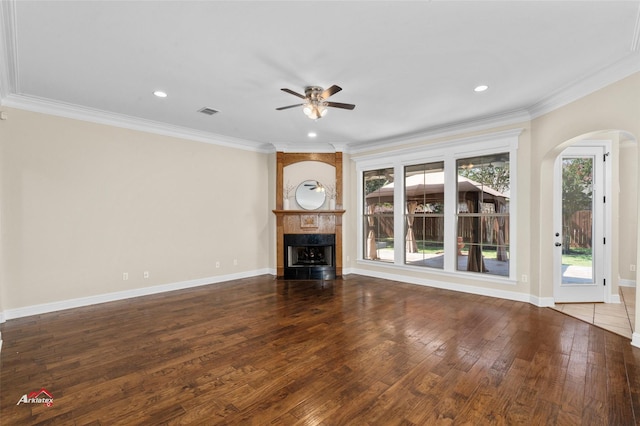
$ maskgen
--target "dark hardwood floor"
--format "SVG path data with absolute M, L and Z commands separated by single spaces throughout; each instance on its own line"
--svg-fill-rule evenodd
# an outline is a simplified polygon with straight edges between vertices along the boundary
M 260 425 L 427 425 L 434 424 L 511 425 L 635 425 L 640 420 L 640 349 L 631 347 L 630 340 L 550 309 L 520 303 L 359 276 L 332 281 L 279 281 L 268 275 L 220 284 L 12 320 L 2 325 L 0 421 L 1 425 L 34 425 L 38 424 L 97 425 L 253 424 Z M 46 389 L 53 397 L 53 405 L 18 403 L 22 395 Z

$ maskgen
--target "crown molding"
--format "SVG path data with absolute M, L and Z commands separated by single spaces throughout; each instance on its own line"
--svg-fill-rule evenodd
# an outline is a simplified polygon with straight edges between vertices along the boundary
M 2 105 L 2 99 L 12 93 L 16 92 L 18 87 L 17 82 L 16 61 L 17 55 L 15 35 L 15 6 L 14 1 L 0 1 L 0 105 Z
M 285 144 L 283 145 L 279 144 L 275 146 L 276 152 L 293 153 L 332 153 L 337 152 L 335 149 L 325 144 L 321 144 L 300 146 L 296 146 L 289 144 Z
M 565 86 L 528 108 L 530 114 L 532 119 L 536 118 L 553 111 L 627 77 L 635 73 L 640 72 L 640 53 L 637 49 L 637 41 L 636 43 L 636 51 L 629 54 L 616 62 L 593 72 L 576 81 Z M 636 25 L 637 29 L 640 25 Z
M 275 147 L 275 152 L 296 153 L 325 153 L 344 152 L 347 147 L 347 143 L 322 143 L 320 142 L 316 143 L 294 144 L 283 142 L 275 142 L 271 144 Z
M 640 50 L 640 5 L 637 10 L 636 19 L 631 45 L 631 51 L 634 52 L 639 52 Z
M 582 78 L 566 85 L 562 87 L 552 94 L 547 96 L 535 104 L 528 108 L 530 114 L 532 119 L 536 118 L 577 100 L 587 95 L 605 87 L 630 75 L 640 71 L 640 7 L 637 7 L 636 19 L 628 54 L 614 63 L 604 66 L 589 73 Z
M 432 128 L 424 132 L 401 138 L 377 141 L 373 143 L 366 142 L 349 145 L 349 150 L 344 152 L 351 154 L 361 154 L 373 150 L 383 148 L 393 148 L 427 141 L 428 140 L 459 135 L 466 133 L 491 129 L 499 127 L 517 124 L 529 121 L 531 118 L 528 112 L 524 110 L 517 110 L 511 112 L 482 117 L 476 119 L 464 121 Z
M 471 136 L 447 140 L 434 143 L 428 145 L 429 152 L 433 153 L 443 149 L 452 150 L 455 156 L 459 153 L 455 152 L 461 148 L 465 154 L 473 153 L 475 150 L 470 151 L 469 147 L 472 145 L 486 145 L 488 142 L 493 144 L 492 149 L 501 146 L 506 149 L 517 148 L 518 138 L 526 129 L 519 127 L 515 127 L 510 129 Z M 351 155 L 351 159 L 360 164 L 365 164 L 365 167 L 369 167 L 371 163 L 376 163 L 382 160 L 388 160 L 390 153 L 387 151 L 369 154 L 365 153 Z M 404 160 L 410 160 L 414 158 L 417 152 L 421 149 L 414 146 L 410 146 L 393 151 L 393 158 Z
M 363 142 L 350 144 L 345 152 L 352 154 L 357 154 L 381 148 L 390 148 L 422 142 L 426 140 L 457 135 L 468 132 L 484 130 L 497 127 L 525 122 L 546 114 L 640 71 L 640 48 L 637 41 L 638 35 L 636 34 L 634 40 L 635 51 L 614 63 L 589 74 L 578 81 L 565 86 L 549 96 L 527 108 L 506 113 L 493 115 L 432 128 L 424 132 L 400 138 L 370 142 Z M 640 30 L 640 22 L 636 26 L 636 33 Z
M 225 136 L 138 118 L 120 114 L 99 110 L 28 96 L 11 94 L 3 99 L 3 105 L 13 108 L 101 124 L 122 128 L 184 139 L 232 148 L 263 153 L 268 153 L 273 151 L 272 145 Z

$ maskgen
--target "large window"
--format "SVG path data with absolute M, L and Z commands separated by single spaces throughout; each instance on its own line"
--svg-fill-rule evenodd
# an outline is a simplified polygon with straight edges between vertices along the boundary
M 367 171 L 363 175 L 363 183 L 364 203 L 363 208 L 364 214 L 363 227 L 365 237 L 364 242 L 364 259 L 388 262 L 394 262 L 394 168 L 386 168 L 386 169 Z
M 443 269 L 444 261 L 444 162 L 434 162 L 407 166 L 405 168 L 405 178 L 404 182 L 406 207 L 405 214 L 405 264 Z
M 391 264 L 397 269 L 430 271 L 435 274 L 455 274 L 493 281 L 503 279 L 516 282 L 516 257 L 517 235 L 513 232 L 517 224 L 517 180 L 516 159 L 518 140 L 522 128 L 451 141 L 441 142 L 389 152 L 354 157 L 359 175 L 361 212 L 359 218 L 359 259 L 365 264 L 372 261 Z
M 457 269 L 467 271 L 509 276 L 509 200 L 510 186 L 509 153 L 467 158 L 457 160 L 458 228 L 457 238 L 458 242 Z

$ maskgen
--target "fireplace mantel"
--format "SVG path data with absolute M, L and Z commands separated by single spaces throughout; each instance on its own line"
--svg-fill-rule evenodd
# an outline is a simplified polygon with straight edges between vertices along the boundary
M 284 234 L 309 234 L 313 233 L 330 234 L 336 233 L 336 225 L 341 226 L 341 217 L 345 212 L 345 210 L 319 210 L 315 211 L 301 210 L 272 210 L 277 217 L 278 222 L 282 221 L 283 231 Z
M 277 250 L 277 277 L 284 277 L 284 251 L 285 247 L 284 242 L 284 238 L 285 234 L 330 234 L 335 235 L 335 257 L 336 277 L 342 276 L 342 216 L 346 210 L 272 210 L 276 216 Z

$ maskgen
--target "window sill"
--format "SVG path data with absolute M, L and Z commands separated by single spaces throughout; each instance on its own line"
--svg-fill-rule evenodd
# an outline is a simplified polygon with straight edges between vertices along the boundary
M 472 281 L 514 286 L 518 284 L 517 280 L 505 276 L 462 271 L 449 271 L 432 268 L 407 265 L 400 265 L 392 263 L 360 259 L 356 262 L 358 265 L 378 267 L 395 271 L 401 271 L 414 273 L 419 272 L 436 277 L 441 277 L 462 279 Z

